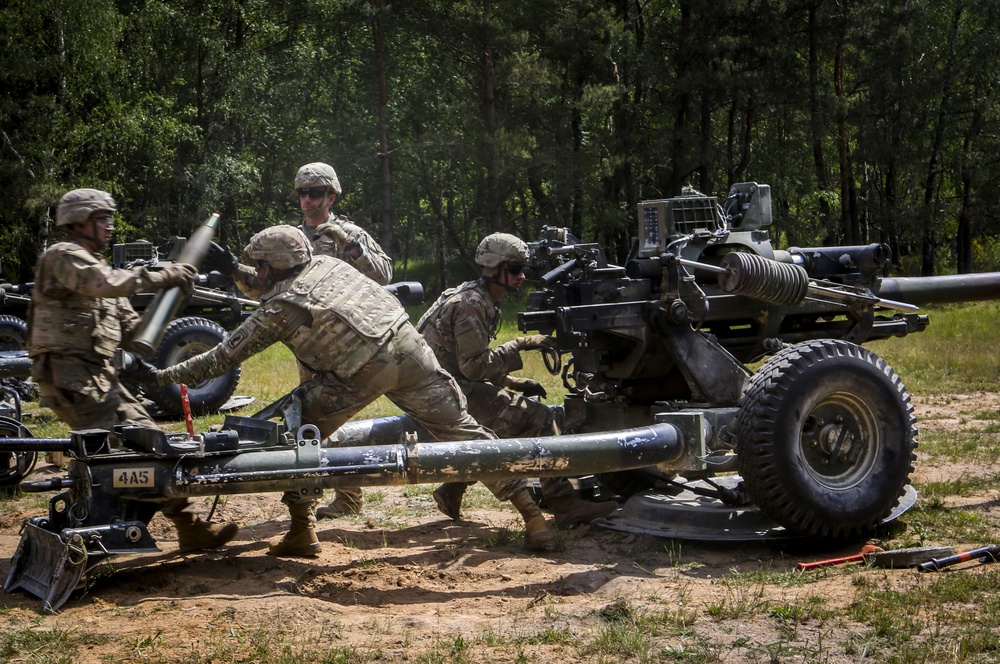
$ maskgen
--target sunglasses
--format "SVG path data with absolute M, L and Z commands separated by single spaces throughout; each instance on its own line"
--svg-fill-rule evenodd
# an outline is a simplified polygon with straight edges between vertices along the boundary
M 509 264 L 505 267 L 508 273 L 514 275 L 522 274 L 524 271 L 524 266 L 519 264 Z
M 308 197 L 313 200 L 320 199 L 326 196 L 327 189 L 323 188 L 301 188 L 297 190 L 299 198 Z

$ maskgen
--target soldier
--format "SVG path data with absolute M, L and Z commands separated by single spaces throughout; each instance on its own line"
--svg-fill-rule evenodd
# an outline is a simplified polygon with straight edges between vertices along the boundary
M 228 340 L 202 354 L 160 371 L 147 366 L 144 380 L 158 383 L 197 382 L 219 375 L 278 341 L 284 343 L 311 373 L 303 383 L 302 421 L 318 427 L 324 440 L 368 404 L 383 394 L 441 441 L 496 438 L 467 413 L 463 395 L 453 379 L 439 366 L 430 348 L 409 322 L 406 312 L 395 297 L 343 261 L 327 256 L 314 256 L 307 238 L 297 227 L 275 226 L 255 234 L 243 254 L 254 261 L 259 282 L 268 288 L 257 311 L 229 336 Z M 314 501 L 294 492 L 286 492 L 281 500 L 289 506 L 292 526 L 287 534 L 268 548 L 271 555 L 304 557 L 315 556 L 321 549 L 315 531 Z M 510 500 L 524 519 L 527 545 L 537 550 L 550 550 L 554 545 L 554 537 L 522 480 L 487 485 L 500 500 Z
M 157 426 L 141 404 L 118 380 L 110 361 L 116 348 L 128 346 L 140 320 L 127 298 L 133 294 L 174 286 L 192 289 L 198 273 L 192 265 L 175 264 L 154 272 L 142 267 L 114 270 L 102 257 L 114 229 L 113 214 L 117 205 L 109 193 L 93 189 L 77 189 L 64 194 L 56 211 L 56 226 L 66 228 L 67 241 L 54 244 L 43 253 L 36 266 L 28 338 L 29 356 L 33 359 L 32 378 L 40 386 L 41 405 L 50 408 L 75 431 L 94 428 L 113 431 L 115 424 Z M 187 499 L 170 499 L 163 505 L 162 512 L 177 527 L 179 547 L 182 552 L 218 548 L 232 539 L 239 529 L 236 525 L 209 524 L 184 509 L 190 504 Z
M 500 301 L 506 293 L 517 291 L 524 280 L 523 267 L 529 256 L 527 244 L 511 234 L 495 233 L 485 238 L 478 247 L 475 260 L 484 269 L 481 277 L 444 292 L 418 322 L 417 328 L 427 341 L 440 363 L 457 381 L 467 399 L 469 413 L 481 424 L 489 428 L 502 438 L 558 435 L 560 431 L 552 411 L 544 403 L 528 397 L 547 395 L 543 386 L 531 379 L 512 376 L 511 373 L 523 367 L 520 351 L 540 349 L 551 345 L 552 340 L 542 335 L 523 336 L 492 349 L 489 342 L 496 337 L 501 321 Z M 613 501 L 599 503 L 581 499 L 567 478 L 545 478 L 541 484 L 542 496 L 551 507 L 558 527 L 567 528 L 607 515 L 617 507 Z M 449 482 L 436 489 L 433 495 L 440 510 L 454 520 L 460 517 L 462 497 L 469 483 Z
M 335 215 L 330 209 L 342 189 L 334 169 L 328 164 L 317 162 L 304 165 L 297 172 L 294 184 L 303 218 L 300 228 L 310 241 L 313 255 L 332 256 L 348 263 L 378 284 L 385 285 L 392 280 L 392 262 L 374 239 L 362 228 L 350 222 L 347 217 Z M 231 275 L 239 287 L 250 297 L 259 298 L 263 289 L 249 260 L 245 255 L 242 263 L 227 249 L 214 245 L 206 264 L 224 274 Z M 330 505 L 317 509 L 317 518 L 331 518 L 360 512 L 363 505 L 363 492 L 361 488 L 343 488 L 335 490 L 335 498 Z M 300 366 L 300 376 L 304 382 L 310 377 L 309 372 Z
M 313 255 L 333 256 L 352 265 L 363 274 L 379 284 L 386 285 L 392 280 L 392 261 L 370 234 L 344 216 L 335 215 L 330 208 L 343 191 L 334 169 L 326 163 L 317 162 L 303 165 L 296 174 L 294 185 L 303 219 L 300 228 L 310 241 Z M 262 291 L 253 267 L 248 260 L 239 261 L 228 249 L 216 245 L 205 263 L 223 274 L 231 275 L 241 289 L 250 297 L 258 298 Z

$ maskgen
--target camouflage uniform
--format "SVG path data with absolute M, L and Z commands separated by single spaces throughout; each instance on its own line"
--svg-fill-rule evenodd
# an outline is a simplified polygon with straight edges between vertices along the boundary
M 100 429 L 112 431 L 117 424 L 157 427 L 142 405 L 119 380 L 110 360 L 118 347 L 128 348 L 141 320 L 127 298 L 137 292 L 151 292 L 168 285 L 191 286 L 198 273 L 192 267 L 179 264 L 154 272 L 142 267 L 115 270 L 100 256 L 73 240 L 54 244 L 41 255 L 36 266 L 27 345 L 32 362 L 32 379 L 40 386 L 40 405 L 49 408 L 73 430 Z M 236 525 L 207 524 L 185 509 L 190 501 L 184 497 L 165 501 L 161 512 L 176 525 L 181 552 L 220 547 L 233 538 L 238 530 Z M 112 212 L 116 205 L 108 193 L 90 189 L 72 190 L 64 196 L 57 211 L 57 225 L 66 227 L 85 220 L 94 212 Z M 94 236 L 84 236 L 91 246 L 102 246 Z M 61 464 L 61 458 L 53 456 L 52 461 Z
M 469 412 L 478 422 L 494 431 L 501 438 L 558 435 L 560 432 L 551 409 L 540 401 L 526 397 L 501 387 L 504 377 L 524 367 L 516 339 L 492 349 L 489 342 L 495 338 L 501 324 L 501 309 L 489 295 L 486 278 L 480 278 L 444 292 L 418 322 L 417 329 L 427 341 L 441 365 L 455 378 L 467 399 Z M 546 499 L 572 494 L 573 488 L 565 478 L 547 478 L 544 482 Z
M 114 269 L 102 258 L 73 242 L 60 242 L 50 247 L 40 258 L 36 266 L 28 339 L 29 356 L 33 359 L 32 378 L 40 387 L 41 405 L 50 408 L 73 429 L 95 428 L 112 430 L 115 424 L 126 423 L 152 427 L 156 425 L 141 404 L 118 380 L 110 361 L 116 348 L 127 346 L 140 320 L 127 298 L 135 293 L 149 289 L 146 268 Z
M 262 297 L 262 306 L 228 336 L 227 340 L 205 353 L 157 372 L 158 384 L 199 382 L 221 374 L 275 343 L 283 342 L 314 375 L 304 384 L 303 421 L 316 425 L 325 439 L 382 393 L 442 441 L 495 437 L 477 424 L 465 411 L 465 400 L 453 379 L 442 369 L 422 338 L 416 333 L 398 299 L 342 261 L 326 256 L 314 257 L 299 274 L 280 282 Z M 497 492 L 498 497 L 508 497 L 508 489 Z
M 346 263 L 333 257 L 320 256 L 312 258 L 291 276 L 275 283 L 258 309 L 221 344 L 207 352 L 156 373 L 157 383 L 195 382 L 219 375 L 278 341 L 284 343 L 313 376 L 304 383 L 302 420 L 318 427 L 324 440 L 369 403 L 383 394 L 439 440 L 456 440 L 496 438 L 467 414 L 465 398 L 452 377 L 441 368 L 427 344 L 408 321 L 407 314 L 394 296 Z M 298 505 L 307 504 L 310 511 L 315 502 L 288 491 L 282 499 L 293 511 L 293 530 L 273 550 L 283 551 L 276 555 L 313 555 L 320 549 L 314 533 L 315 515 L 305 513 Z M 529 499 L 522 479 L 489 485 L 492 492 L 500 500 Z M 272 227 L 257 235 L 288 235 L 291 227 Z
M 535 348 L 539 341 L 524 336 L 491 349 L 490 343 L 496 336 L 501 324 L 501 311 L 498 303 L 504 293 L 519 289 L 523 273 L 523 262 L 529 257 L 527 245 L 514 235 L 496 233 L 484 238 L 477 249 L 476 262 L 484 268 L 482 277 L 445 291 L 418 322 L 417 329 L 425 338 L 443 367 L 455 377 L 467 399 L 469 412 L 479 422 L 503 438 L 559 435 L 560 430 L 553 411 L 540 401 L 503 387 L 533 384 L 544 396 L 544 390 L 534 381 L 512 378 L 510 374 L 522 368 L 521 349 Z M 541 483 L 542 495 L 551 506 L 559 527 L 570 527 L 605 515 L 616 508 L 612 502 L 602 505 L 582 500 L 567 478 L 544 478 Z M 453 518 L 458 518 L 464 486 L 460 482 L 449 482 L 435 490 L 434 497 L 440 509 Z
M 501 322 L 501 310 L 489 295 L 485 279 L 480 278 L 444 292 L 418 322 L 417 328 L 427 341 L 444 369 L 454 376 L 468 401 L 470 414 L 479 422 L 504 438 L 511 437 L 557 435 L 559 431 L 551 410 L 544 403 L 527 398 L 501 387 L 504 377 L 524 367 L 516 340 L 490 349 L 490 341 L 495 338 Z

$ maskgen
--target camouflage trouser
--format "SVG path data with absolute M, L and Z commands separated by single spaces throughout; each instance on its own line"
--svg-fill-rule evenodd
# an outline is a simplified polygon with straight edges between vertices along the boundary
M 342 379 L 330 372 L 318 373 L 304 385 L 302 422 L 317 425 L 323 438 L 327 438 L 362 409 L 383 394 L 397 406 L 430 432 L 437 440 L 446 441 L 497 438 L 493 433 L 476 422 L 466 409 L 466 400 L 454 379 L 440 367 L 431 349 L 411 325 L 406 322 L 369 362 L 348 379 Z M 527 485 L 523 479 L 485 484 L 499 500 L 508 500 Z
M 73 357 L 60 357 L 47 354 L 33 360 L 32 378 L 38 384 L 41 394 L 40 405 L 49 408 L 73 430 L 89 429 L 93 428 L 111 430 L 117 424 L 127 423 L 142 426 L 156 427 L 155 423 L 142 405 L 116 378 L 111 367 L 106 364 L 97 364 Z
M 559 435 L 561 433 L 551 409 L 543 403 L 489 383 L 456 379 L 467 400 L 469 413 L 477 422 L 489 428 L 501 438 L 527 437 Z M 542 478 L 541 485 L 542 495 L 549 500 L 574 494 L 574 488 L 567 478 L 561 477 Z
M 41 394 L 40 405 L 49 408 L 73 430 L 94 429 L 113 430 L 115 425 L 126 424 L 148 427 L 157 426 L 142 404 L 120 383 L 107 363 L 97 364 L 78 358 L 56 356 L 48 354 L 34 359 L 32 367 L 32 379 L 38 384 Z M 180 512 L 190 503 L 185 497 L 166 500 L 161 508 L 164 513 L 170 515 Z M 53 462 L 61 466 L 61 460 L 53 456 Z

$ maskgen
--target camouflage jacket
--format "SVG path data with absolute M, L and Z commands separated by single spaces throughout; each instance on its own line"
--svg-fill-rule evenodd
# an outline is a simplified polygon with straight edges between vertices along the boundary
M 499 386 L 507 374 L 522 368 L 523 364 L 515 342 L 509 342 L 491 350 L 490 341 L 496 337 L 501 321 L 501 308 L 491 299 L 485 280 L 479 279 L 445 291 L 418 322 L 417 327 L 433 350 L 441 365 L 455 377 L 478 382 L 488 381 Z
M 345 246 L 339 246 L 332 234 L 316 232 L 318 227 L 307 226 L 304 221 L 300 228 L 311 243 L 314 255 L 332 256 L 353 265 L 363 274 L 381 285 L 386 285 L 392 281 L 392 262 L 371 235 L 344 216 L 336 216 L 332 212 L 326 222 L 339 226 L 351 241 L 357 241 L 361 252 L 360 256 L 356 259 L 351 256 Z
M 292 351 L 296 358 L 314 372 L 330 372 L 341 378 L 349 378 L 370 360 L 387 343 L 393 331 L 408 322 L 408 315 L 395 297 L 343 261 L 331 257 L 316 256 L 296 275 L 278 283 L 262 297 L 262 305 L 223 342 L 206 352 L 156 373 L 157 384 L 196 383 L 221 374 L 277 342 L 282 342 Z
M 126 298 L 140 291 L 150 290 L 147 268 L 115 269 L 102 258 L 76 243 L 67 241 L 54 244 L 39 257 L 35 272 L 35 284 L 32 294 L 28 341 L 29 355 L 33 357 L 48 353 L 79 357 L 91 361 L 110 358 L 118 347 L 127 344 L 139 323 L 139 317 Z

